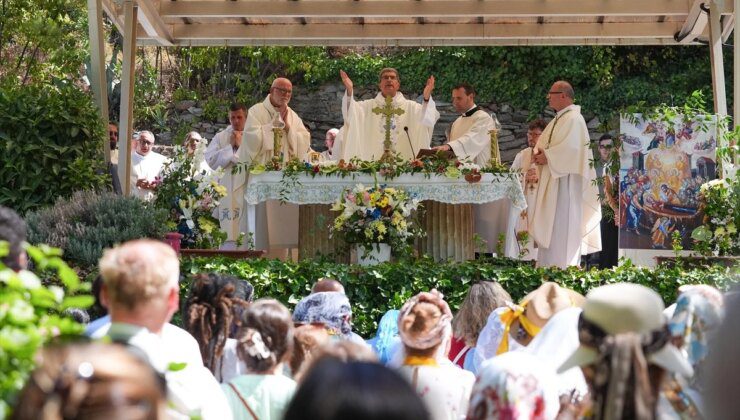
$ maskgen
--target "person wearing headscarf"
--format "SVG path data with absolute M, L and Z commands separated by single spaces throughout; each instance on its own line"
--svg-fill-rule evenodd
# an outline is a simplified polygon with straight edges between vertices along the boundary
M 554 368 L 543 363 L 538 357 L 522 352 L 509 352 L 485 363 L 482 367 L 472 392 L 467 420 L 497 420 L 501 419 L 516 420 L 550 420 L 555 418 L 559 412 L 560 404 L 556 384 L 555 372 Z
M 451 322 L 452 316 L 449 306 L 438 291 L 434 290 L 430 292 L 423 292 L 413 297 L 405 303 L 400 312 L 398 323 L 399 332 L 403 346 L 403 363 L 398 369 L 399 373 L 408 380 L 414 390 L 423 400 L 433 420 L 450 420 L 462 418 L 467 411 L 470 394 L 475 378 L 473 374 L 452 364 L 447 358 L 451 333 Z
M 718 328 L 723 317 L 723 296 L 716 288 L 706 285 L 687 285 L 679 288 L 680 294 L 675 305 L 675 309 L 671 318 L 668 322 L 668 326 L 673 342 L 692 366 L 694 370 L 694 376 L 690 378 L 683 377 L 673 374 L 669 375 L 662 388 L 661 398 L 659 402 L 659 412 L 662 418 L 688 418 L 707 417 L 701 396 L 703 373 L 702 365 L 710 350 L 709 343 L 712 335 Z
M 377 355 L 381 364 L 386 364 L 391 360 L 392 348 L 400 342 L 400 338 L 398 328 L 398 319 L 400 312 L 399 310 L 388 310 L 383 316 L 380 321 L 376 336 L 366 341 L 370 345 Z
M 504 307 L 497 308 L 489 316 L 486 324 L 479 336 L 474 361 L 475 366 L 478 370 L 484 361 L 509 351 L 513 351 L 527 346 L 540 331 L 554 314 L 567 308 L 581 306 L 584 300 L 583 296 L 574 291 L 560 287 L 555 282 L 546 282 L 523 298 L 519 305 L 509 303 Z
M 360 342 L 364 344 L 364 340 L 352 332 L 352 312 L 349 300 L 344 293 L 336 292 L 317 292 L 303 298 L 296 306 L 293 313 L 293 321 L 297 324 L 322 324 L 330 335 L 336 338 Z
M 671 344 L 670 337 L 663 315 L 664 305 L 660 296 L 654 291 L 644 286 L 627 283 L 617 283 L 593 289 L 588 293 L 578 325 L 580 346 L 557 371 L 561 373 L 575 366 L 580 366 L 589 386 L 594 418 L 607 420 L 630 419 L 655 419 L 660 386 L 667 371 L 690 377 L 693 373 L 692 367 L 676 347 Z

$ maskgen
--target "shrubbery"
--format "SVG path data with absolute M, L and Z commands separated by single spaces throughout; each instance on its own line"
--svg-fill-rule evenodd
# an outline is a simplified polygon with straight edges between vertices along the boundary
M 507 259 L 458 263 L 436 263 L 428 259 L 398 263 L 387 263 L 366 267 L 309 260 L 294 263 L 263 259 L 247 260 L 236 260 L 225 258 L 182 259 L 182 271 L 184 275 L 200 272 L 226 272 L 249 281 L 255 287 L 255 296 L 276 298 L 291 308 L 303 297 L 310 293 L 311 286 L 319 277 L 333 277 L 343 282 L 353 307 L 355 331 L 367 339 L 375 334 L 377 323 L 384 312 L 390 309 L 399 309 L 405 301 L 415 293 L 436 288 L 443 292 L 454 311 L 459 306 L 472 282 L 487 279 L 499 281 L 516 301 L 546 281 L 553 281 L 584 294 L 593 288 L 607 283 L 626 282 L 639 283 L 656 290 L 668 304 L 675 302 L 677 288 L 684 284 L 711 284 L 723 289 L 730 283 L 738 280 L 738 271 L 717 267 L 686 270 L 680 267 L 653 269 L 636 267 L 628 263 L 616 269 L 584 271 L 574 268 L 568 270 L 535 268 Z M 184 293 L 190 287 L 187 280 L 182 285 Z
M 69 199 L 59 199 L 54 205 L 39 211 L 28 214 L 25 218 L 28 225 L 28 241 L 35 244 L 43 243 L 63 249 L 66 260 L 71 264 L 87 270 L 94 268 L 101 257 L 104 249 L 129 240 L 140 238 L 162 238 L 166 232 L 167 211 L 158 208 L 135 197 L 123 197 L 109 192 L 101 193 L 86 191 L 76 193 Z
M 51 204 L 59 197 L 67 197 L 77 190 L 103 187 L 108 181 L 107 172 L 104 165 L 103 144 L 107 137 L 91 97 L 75 86 L 60 82 L 56 85 L 10 86 L 0 87 L 0 203 L 21 213 Z

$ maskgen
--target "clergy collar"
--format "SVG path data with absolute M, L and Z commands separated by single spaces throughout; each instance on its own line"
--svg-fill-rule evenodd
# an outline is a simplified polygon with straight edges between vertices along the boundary
M 572 111 L 570 110 L 576 111 L 580 111 L 580 106 L 573 104 L 569 105 L 569 106 L 562 109 L 556 113 L 556 117 L 559 117 L 567 112 Z
M 471 107 L 470 109 L 461 115 L 464 117 L 469 117 L 479 110 L 479 108 L 478 106 L 474 104 L 472 108 Z

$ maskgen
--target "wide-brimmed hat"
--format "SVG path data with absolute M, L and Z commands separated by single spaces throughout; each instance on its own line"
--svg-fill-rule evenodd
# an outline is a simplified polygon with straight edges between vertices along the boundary
M 522 305 L 526 305 L 524 314 L 529 320 L 541 329 L 554 314 L 564 309 L 576 306 L 583 306 L 585 299 L 582 295 L 572 290 L 564 288 L 553 282 L 547 282 L 542 284 L 539 288 L 529 293 L 522 301 Z
M 597 333 L 605 335 L 615 335 L 629 333 L 655 337 L 664 334 L 668 334 L 663 316 L 664 304 L 660 296 L 652 290 L 640 285 L 628 283 L 619 283 L 595 288 L 587 294 L 579 326 L 580 347 L 560 366 L 557 373 L 561 373 L 573 367 L 594 364 L 599 358 L 599 350 L 592 346 L 585 345 L 583 337 L 595 329 Z M 693 369 L 677 348 L 665 340 L 651 340 L 656 343 L 662 343 L 662 346 L 646 355 L 650 362 L 667 370 L 687 376 L 693 375 Z

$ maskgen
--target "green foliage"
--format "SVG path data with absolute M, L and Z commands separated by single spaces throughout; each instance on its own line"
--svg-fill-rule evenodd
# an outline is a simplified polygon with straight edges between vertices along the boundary
M 692 232 L 691 236 L 695 244 L 694 249 L 704 256 L 740 256 L 740 235 L 737 231 L 740 227 L 740 180 L 736 176 L 732 178 L 713 180 L 701 186 L 700 192 L 701 208 L 704 213 L 703 223 Z
M 107 134 L 98 117 L 96 109 L 90 96 L 70 84 L 58 83 L 54 85 L 35 85 L 0 88 L 0 204 L 13 208 L 22 213 L 53 203 L 59 197 L 66 197 L 81 189 L 101 188 L 109 182 L 103 159 L 103 142 L 107 140 Z
M 6 418 L 17 395 L 35 365 L 34 357 L 38 349 L 53 337 L 79 335 L 83 330 L 83 326 L 64 316 L 61 312 L 70 307 L 86 308 L 92 304 L 93 298 L 84 293 L 89 285 L 80 283 L 74 271 L 66 265 L 60 257 L 61 251 L 43 246 L 38 248 L 28 246 L 27 251 L 37 268 L 37 273 L 46 277 L 50 276 L 60 285 L 56 286 L 43 286 L 37 275 L 29 271 L 14 272 L 0 263 L 0 344 L 0 418 Z M 8 255 L 8 242 L 0 242 L 0 255 Z
M 155 208 L 150 204 L 134 197 L 125 197 L 109 193 L 97 193 L 88 191 L 76 192 L 70 199 L 59 199 L 53 206 L 25 215 L 28 226 L 28 242 L 33 243 L 43 243 L 63 249 L 66 260 L 74 265 L 85 270 L 91 270 L 96 267 L 104 249 L 129 240 L 140 238 L 162 238 L 166 231 L 167 211 Z
M 342 282 L 353 306 L 353 321 L 355 330 L 364 337 L 371 337 L 377 329 L 377 323 L 384 312 L 390 309 L 399 309 L 404 302 L 415 293 L 436 288 L 443 292 L 453 311 L 458 308 L 472 282 L 479 280 L 497 280 L 517 301 L 545 281 L 553 281 L 584 294 L 590 289 L 607 283 L 626 282 L 639 283 L 654 289 L 669 303 L 675 301 L 677 288 L 684 284 L 711 284 L 723 289 L 738 278 L 738 272 L 718 267 L 684 271 L 681 267 L 654 269 L 634 267 L 629 261 L 616 269 L 585 271 L 573 268 L 567 270 L 534 268 L 509 259 L 501 259 L 455 263 L 436 263 L 428 259 L 398 263 L 382 263 L 369 268 L 322 261 L 306 260 L 296 263 L 262 259 L 241 261 L 224 258 L 183 259 L 181 271 L 186 275 L 202 272 L 225 272 L 247 280 L 255 287 L 255 296 L 276 298 L 291 308 L 303 297 L 309 294 L 312 285 L 320 277 L 335 278 Z M 188 282 L 183 282 L 182 287 L 183 293 L 187 292 Z

